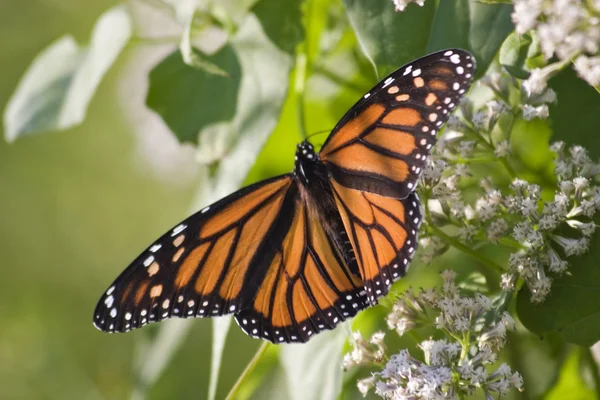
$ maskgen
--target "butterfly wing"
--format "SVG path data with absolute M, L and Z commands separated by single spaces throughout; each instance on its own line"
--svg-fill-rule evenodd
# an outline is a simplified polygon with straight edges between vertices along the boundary
M 193 215 L 164 235 L 132 262 L 103 295 L 95 310 L 94 323 L 98 329 L 109 332 L 122 332 L 143 326 L 147 323 L 173 317 L 193 317 L 216 316 L 234 313 L 240 310 L 246 299 L 254 296 L 256 289 L 252 282 L 260 281 L 261 267 L 272 254 L 269 250 L 277 240 L 273 235 L 290 199 L 289 192 L 294 183 L 291 175 L 282 175 L 245 188 L 225 198 Z
M 417 234 L 421 221 L 421 216 L 419 200 L 417 194 L 413 192 L 404 199 L 396 199 L 345 187 L 332 180 L 333 190 L 337 205 L 354 252 L 361 276 L 365 286 L 369 302 L 374 305 L 377 299 L 387 294 L 392 283 L 401 278 L 405 273 L 417 247 Z
M 337 242 L 324 227 L 326 216 L 313 213 L 317 210 L 312 198 L 305 192 L 299 195 L 294 212 L 293 221 L 274 257 L 251 305 L 235 315 L 237 323 L 250 336 L 263 338 L 275 343 L 290 342 L 305 342 L 320 331 L 333 328 L 345 319 L 353 317 L 359 311 L 369 306 L 362 280 L 345 261 Z M 300 184 L 297 189 L 301 192 L 305 191 Z
M 361 276 L 366 288 L 369 302 L 374 303 L 387 293 L 392 283 L 404 275 L 417 246 L 417 232 L 421 222 L 420 203 L 414 190 L 440 128 L 449 119 L 449 114 L 458 104 L 472 82 L 475 66 L 475 59 L 464 50 L 451 49 L 431 54 L 402 67 L 387 77 L 361 99 L 340 121 L 320 151 L 320 157 L 328 169 L 336 203 L 355 254 Z
M 441 126 L 448 120 L 450 111 L 456 107 L 472 82 L 476 61 L 467 51 L 455 49 L 434 53 L 414 61 L 392 73 L 376 86 L 348 111 L 333 130 L 321 149 L 320 157 L 335 180 L 344 186 L 396 198 L 405 198 L 413 191 L 436 139 L 436 135 Z

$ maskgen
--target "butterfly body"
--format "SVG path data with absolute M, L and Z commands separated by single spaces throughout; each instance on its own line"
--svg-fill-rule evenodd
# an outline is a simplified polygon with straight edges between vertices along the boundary
M 307 140 L 297 146 L 294 171 L 244 188 L 194 214 L 153 243 L 122 273 L 105 293 L 96 307 L 94 325 L 105 332 L 122 332 L 171 317 L 209 317 L 232 314 L 245 333 L 277 343 L 306 341 L 322 330 L 329 329 L 375 303 L 390 290 L 391 284 L 405 274 L 417 246 L 417 233 L 421 220 L 419 200 L 414 190 L 440 127 L 470 85 L 475 62 L 466 51 L 452 49 L 428 55 L 397 70 L 373 88 L 340 120 L 318 153 Z

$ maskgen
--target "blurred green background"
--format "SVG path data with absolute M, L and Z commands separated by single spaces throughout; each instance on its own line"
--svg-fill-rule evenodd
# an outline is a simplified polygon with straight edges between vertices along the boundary
M 187 214 L 198 182 L 189 180 L 184 184 L 172 184 L 144 171 L 143 160 L 135 159 L 135 138 L 116 101 L 118 77 L 127 58 L 125 54 L 105 79 L 92 103 L 85 123 L 73 129 L 25 138 L 10 145 L 0 139 L 0 264 L 3 272 L 0 284 L 0 399 L 99 399 L 128 397 L 132 387 L 132 360 L 136 344 L 146 333 L 141 331 L 126 335 L 104 335 L 91 325 L 92 313 L 99 296 L 110 282 L 140 249 Z M 3 109 L 21 76 L 36 54 L 62 34 L 71 33 L 80 41 L 87 41 L 94 23 L 100 14 L 117 2 L 104 0 L 85 2 L 73 0 L 5 0 L 0 3 L 0 31 L 2 75 L 0 82 L 0 103 Z M 175 365 L 164 377 L 165 385 L 194 397 L 206 385 L 210 355 L 210 322 L 204 321 L 198 324 Z M 177 390 L 161 395 L 160 384 L 153 398 L 177 398 Z M 250 357 L 253 349 L 240 348 L 240 355 Z

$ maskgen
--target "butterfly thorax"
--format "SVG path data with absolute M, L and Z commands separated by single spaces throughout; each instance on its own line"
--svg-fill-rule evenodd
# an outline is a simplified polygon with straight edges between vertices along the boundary
M 305 186 L 314 184 L 316 180 L 320 180 L 321 176 L 326 179 L 326 172 L 323 165 L 320 161 L 318 155 L 315 153 L 313 145 L 306 141 L 301 142 L 303 143 L 298 144 L 295 156 L 295 166 L 293 175 L 299 179 Z

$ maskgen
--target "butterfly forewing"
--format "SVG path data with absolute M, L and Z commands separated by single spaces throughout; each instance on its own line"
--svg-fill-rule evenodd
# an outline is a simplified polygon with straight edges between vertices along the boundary
M 459 103 L 463 95 L 469 88 L 473 78 L 475 61 L 470 54 L 462 50 L 453 49 L 434 53 L 413 62 L 393 72 L 363 97 L 339 122 L 321 149 L 320 156 L 336 181 L 345 186 L 397 198 L 404 198 L 414 190 L 441 127 L 448 119 L 450 113 Z
M 127 331 L 157 321 L 172 317 L 207 317 L 234 313 L 241 309 L 244 299 L 254 296 L 254 288 L 247 284 L 261 271 L 259 259 L 265 254 L 264 244 L 282 211 L 285 197 L 292 183 L 290 174 L 264 181 L 241 190 L 229 196 L 193 215 L 164 235 L 143 252 L 115 281 L 105 293 L 95 309 L 94 324 L 101 330 L 111 332 Z

